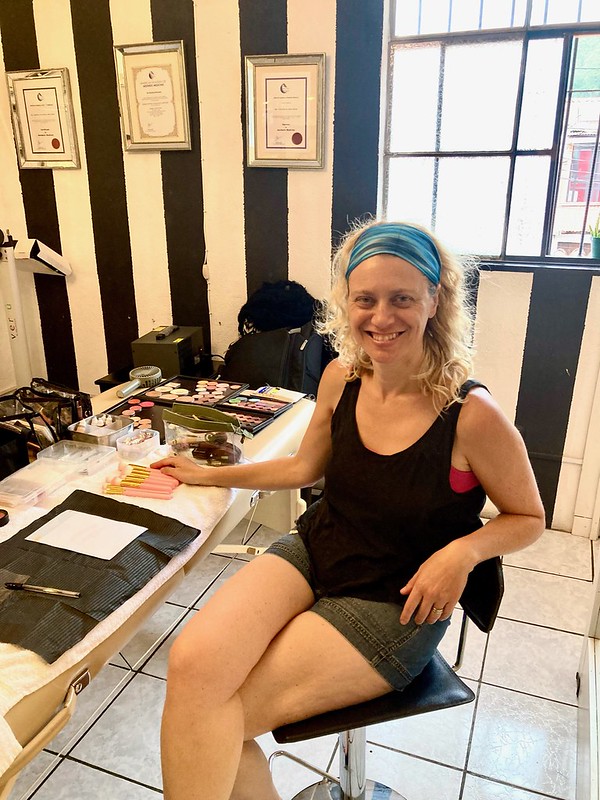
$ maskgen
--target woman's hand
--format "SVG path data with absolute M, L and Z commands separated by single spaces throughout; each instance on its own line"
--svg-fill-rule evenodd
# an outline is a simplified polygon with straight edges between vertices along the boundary
M 206 467 L 196 464 L 189 458 L 185 456 L 170 456 L 162 459 L 151 464 L 151 468 L 158 469 L 165 474 L 172 476 L 181 482 L 186 484 L 208 486 L 214 485 L 215 473 L 220 468 L 214 467 Z
M 454 541 L 435 553 L 423 563 L 415 574 L 399 592 L 407 597 L 400 619 L 401 624 L 407 624 L 413 615 L 415 623 L 420 624 L 427 622 L 431 624 L 449 618 L 463 591 L 469 574 L 476 563 L 467 543 L 459 539 Z

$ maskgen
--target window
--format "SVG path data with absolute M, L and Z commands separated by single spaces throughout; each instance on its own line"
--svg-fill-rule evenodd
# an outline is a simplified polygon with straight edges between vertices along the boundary
M 587 228 L 600 213 L 600 5 L 586 0 L 395 0 L 392 6 L 385 150 L 383 157 L 383 209 L 387 217 L 417 221 L 432 228 L 455 249 L 494 259 L 513 261 L 586 257 L 591 246 Z
M 573 144 L 569 170 L 569 179 L 566 199 L 566 203 L 578 203 L 585 202 L 590 188 L 591 165 L 594 160 L 594 150 L 592 144 Z M 594 168 L 594 176 L 591 186 L 590 201 L 597 204 L 600 200 L 600 160 L 596 160 Z

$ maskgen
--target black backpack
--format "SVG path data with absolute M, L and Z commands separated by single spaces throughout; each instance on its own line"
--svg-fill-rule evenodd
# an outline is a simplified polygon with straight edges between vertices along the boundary
M 296 328 L 284 328 L 263 332 L 246 334 L 229 346 L 224 358 L 224 366 L 219 372 L 220 377 L 226 380 L 248 383 L 252 389 L 265 385 L 278 386 L 315 396 L 322 371 L 324 351 L 322 338 L 314 329 L 312 320 Z

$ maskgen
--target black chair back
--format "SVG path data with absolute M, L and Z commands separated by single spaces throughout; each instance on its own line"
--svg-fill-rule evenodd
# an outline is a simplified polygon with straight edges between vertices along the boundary
M 464 591 L 460 599 L 460 603 L 466 614 L 476 625 L 479 629 L 486 633 L 490 632 L 497 616 L 504 591 L 504 582 L 502 568 L 502 563 L 499 556 L 482 562 L 475 567 L 470 574 Z

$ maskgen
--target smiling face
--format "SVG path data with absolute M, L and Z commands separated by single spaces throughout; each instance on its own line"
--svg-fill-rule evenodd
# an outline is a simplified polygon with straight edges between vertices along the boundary
M 348 309 L 351 335 L 357 344 L 367 353 L 374 365 L 392 363 L 400 360 L 407 365 L 417 367 L 423 357 L 423 338 L 428 320 L 435 315 L 437 308 L 437 293 L 431 294 L 429 281 L 418 269 L 408 262 L 393 255 L 381 254 L 370 257 L 358 265 L 349 276 Z

